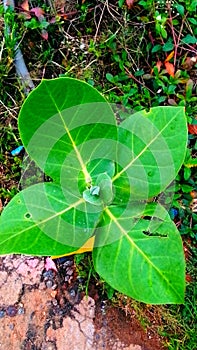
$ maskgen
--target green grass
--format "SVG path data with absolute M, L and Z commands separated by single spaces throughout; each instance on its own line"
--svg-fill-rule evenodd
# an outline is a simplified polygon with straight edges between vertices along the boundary
M 0 1 L 0 129 L 1 137 L 0 150 L 0 195 L 2 203 L 5 206 L 18 190 L 22 164 L 22 154 L 13 158 L 9 152 L 20 144 L 17 127 L 17 116 L 25 96 L 15 72 L 14 61 L 14 45 L 19 42 L 30 73 L 35 85 L 43 78 L 51 78 L 60 76 L 70 76 L 85 80 L 102 92 L 111 103 L 115 103 L 117 118 L 124 119 L 132 111 L 159 105 L 181 105 L 185 106 L 188 123 L 196 124 L 197 107 L 196 86 L 197 53 L 195 44 L 197 36 L 196 0 L 160 1 L 135 1 L 130 11 L 123 1 L 109 1 L 108 7 L 102 0 L 92 1 L 86 0 L 83 5 L 72 2 L 72 8 L 67 7 L 66 13 L 73 13 L 65 20 L 59 10 L 50 7 L 50 2 L 45 1 L 45 29 L 36 17 L 24 19 L 19 11 L 15 14 L 9 11 L 3 18 L 3 7 Z M 196 303 L 197 291 L 196 275 L 197 271 L 197 211 L 195 206 L 197 194 L 197 175 L 195 166 L 187 167 L 189 160 L 196 160 L 197 150 L 197 139 L 195 134 L 189 134 L 187 159 L 176 180 L 176 191 L 171 206 L 177 210 L 175 221 L 183 238 L 190 250 L 189 258 L 187 262 L 187 272 L 191 278 L 186 290 L 185 305 L 152 307 L 135 302 L 116 293 L 100 280 L 94 272 L 90 258 L 85 255 L 76 259 L 77 271 L 84 278 L 87 292 L 90 281 L 93 277 L 101 290 L 101 295 L 105 295 L 115 304 L 128 311 L 134 309 L 137 316 L 146 328 L 151 326 L 150 319 L 155 319 L 155 330 L 165 338 L 168 350 L 196 350 L 196 333 L 197 307 Z M 174 76 L 166 70 L 165 59 L 169 62 L 174 70 Z M 43 27 L 48 33 L 48 40 L 44 40 L 41 35 Z M 42 1 L 32 1 L 33 7 L 42 6 Z M 4 30 L 5 24 L 10 26 L 10 32 L 6 34 Z M 167 194 L 164 199 L 168 201 Z

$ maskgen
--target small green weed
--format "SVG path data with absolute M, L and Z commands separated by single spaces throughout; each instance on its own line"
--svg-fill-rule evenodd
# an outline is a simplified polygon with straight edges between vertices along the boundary
M 195 350 L 196 346 L 197 336 L 196 338 L 197 330 L 197 325 L 196 321 L 197 317 L 197 277 L 197 249 L 189 244 L 185 245 L 186 253 L 187 257 L 189 251 L 189 258 L 187 266 L 187 277 L 188 283 L 186 289 L 186 296 L 184 305 L 178 306 L 171 306 L 162 312 L 164 322 L 161 328 L 160 333 L 168 338 L 168 349 L 173 350 Z
M 98 291 L 99 292 L 101 297 L 105 296 L 106 297 L 110 300 L 112 299 L 115 292 L 115 291 L 112 287 L 99 277 L 99 276 L 95 270 L 91 254 L 89 253 L 81 253 L 83 254 L 78 254 L 74 255 L 74 260 L 76 269 L 77 277 L 80 280 L 78 281 L 82 280 L 82 282 L 80 285 L 81 290 L 85 291 L 86 295 L 88 295 L 88 291 L 90 286 L 90 283 L 93 283 L 95 287 Z

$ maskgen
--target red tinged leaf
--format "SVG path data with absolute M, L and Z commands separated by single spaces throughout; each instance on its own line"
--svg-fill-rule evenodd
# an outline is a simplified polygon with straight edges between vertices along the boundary
M 48 32 L 46 30 L 42 30 L 41 35 L 41 36 L 44 40 L 48 40 Z
M 56 23 L 57 19 L 56 17 L 52 17 L 49 21 L 50 24 L 52 24 Z
M 32 17 L 30 14 L 30 12 L 25 12 L 21 11 L 20 13 L 23 15 L 26 20 L 33 18 Z
M 157 61 L 156 66 L 158 69 L 158 71 L 159 73 L 162 65 L 162 62 L 159 60 L 160 61 Z
M 188 124 L 188 130 L 190 134 L 195 134 L 196 136 L 197 132 L 197 124 Z
M 130 9 L 132 8 L 134 4 L 134 0 L 126 0 L 126 4 L 129 10 Z
M 34 7 L 36 8 L 32 8 L 30 12 L 33 12 L 34 14 L 37 18 L 41 17 L 44 13 L 43 9 L 42 9 L 39 7 Z
M 22 4 L 21 3 L 21 8 L 26 11 L 29 11 L 29 7 L 28 0 L 24 0 Z
M 173 106 L 177 106 L 177 104 L 175 100 L 170 98 L 168 100 L 168 104 Z
M 170 76 L 174 77 L 174 75 L 175 69 L 173 64 L 169 62 L 164 62 L 165 67 L 167 72 Z
M 156 66 L 158 70 L 159 73 L 163 64 L 159 59 L 156 64 Z M 153 74 L 153 70 L 152 68 L 150 74 L 152 75 Z
M 62 19 L 67 20 L 69 16 L 68 14 L 62 14 L 60 15 Z
M 192 282 L 192 278 L 190 274 L 186 274 L 186 281 L 189 282 L 187 283 Z

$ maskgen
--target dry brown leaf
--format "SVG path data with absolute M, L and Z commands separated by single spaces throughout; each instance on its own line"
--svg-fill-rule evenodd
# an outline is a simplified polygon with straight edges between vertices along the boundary
M 177 104 L 175 100 L 170 98 L 168 100 L 168 104 L 173 106 L 177 106 Z
M 197 62 L 197 56 L 192 56 L 194 57 L 187 57 L 183 64 L 183 68 L 187 70 L 191 70 L 193 67 Z
M 21 3 L 21 8 L 26 11 L 29 11 L 29 7 L 28 0 L 24 0 L 22 4 Z
M 175 69 L 173 64 L 169 62 L 164 62 L 165 67 L 167 72 L 170 76 L 174 77 L 174 75 Z
M 169 60 L 174 57 L 174 51 L 172 51 L 167 57 L 165 60 L 165 62 L 171 61 Z

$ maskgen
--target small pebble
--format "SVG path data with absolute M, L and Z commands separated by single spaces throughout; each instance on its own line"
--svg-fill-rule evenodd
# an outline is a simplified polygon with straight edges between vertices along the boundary
M 96 333 L 95 338 L 97 341 L 100 339 L 100 335 L 98 334 L 97 335 Z
M 50 295 L 51 295 L 52 298 L 55 298 L 57 294 L 57 291 L 55 290 L 53 290 Z
M 2 310 L 0 310 L 0 318 L 3 318 L 5 316 L 5 312 Z
M 73 261 L 72 260 L 68 260 L 64 262 L 63 266 L 65 267 L 69 267 L 73 265 Z
M 79 276 L 78 275 L 77 279 L 80 284 L 83 284 L 84 280 L 84 278 L 83 278 Z
M 21 315 L 25 313 L 25 311 L 23 307 L 19 307 L 18 312 L 19 315 Z
M 6 310 L 7 315 L 11 317 L 14 317 L 17 313 L 17 308 L 14 306 L 8 306 Z
M 69 292 L 71 296 L 71 297 L 75 297 L 76 293 L 74 289 L 71 289 Z
M 12 322 L 9 326 L 10 330 L 13 330 L 14 328 L 14 324 Z
M 46 342 L 46 343 L 42 345 L 42 349 L 40 350 L 55 350 L 56 348 L 56 346 L 51 342 Z
M 61 309 L 58 310 L 58 315 L 60 316 L 64 314 L 64 311 Z
M 55 299 L 53 299 L 52 302 L 53 305 L 56 306 L 58 305 L 58 301 Z
M 46 288 L 46 284 L 43 282 L 41 282 L 39 286 L 39 290 L 45 290 Z
M 53 271 L 51 270 L 47 270 L 49 271 L 45 271 L 43 274 L 43 276 L 45 280 L 48 279 L 55 277 L 53 275 Z
M 73 269 L 71 268 L 67 268 L 66 271 L 67 275 L 71 276 L 73 273 Z
M 48 289 L 52 288 L 53 284 L 54 283 L 50 280 L 49 279 L 46 283 L 47 288 L 50 288 Z
M 57 284 L 53 284 L 52 289 L 53 290 L 55 290 L 57 288 Z

